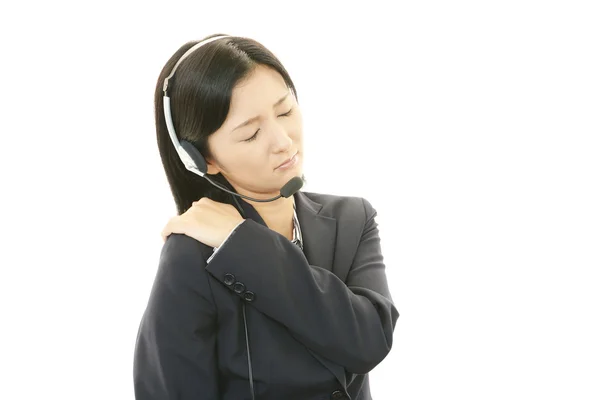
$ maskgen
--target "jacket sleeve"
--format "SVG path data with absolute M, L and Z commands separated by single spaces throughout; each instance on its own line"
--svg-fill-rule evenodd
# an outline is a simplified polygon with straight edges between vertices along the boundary
M 318 266 L 310 265 L 301 250 L 283 236 L 252 220 L 247 220 L 234 231 L 227 242 L 206 267 L 211 274 L 248 301 L 247 291 L 252 292 L 250 298 L 252 306 L 287 327 L 295 338 L 316 353 L 344 367 L 347 371 L 358 374 L 367 373 L 383 360 L 391 349 L 395 324 L 399 315 L 389 293 L 381 251 L 379 233 L 375 219 L 376 213 L 370 204 L 363 199 L 365 210 L 365 224 L 359 244 L 346 281 L 340 280 L 334 273 Z M 233 280 L 239 281 L 232 285 Z
M 208 280 L 198 242 L 184 235 L 170 235 L 163 248 L 156 277 L 151 291 L 150 298 L 140 324 L 134 352 L 134 383 L 135 399 L 140 400 L 198 400 L 219 399 L 216 351 L 216 313 Z

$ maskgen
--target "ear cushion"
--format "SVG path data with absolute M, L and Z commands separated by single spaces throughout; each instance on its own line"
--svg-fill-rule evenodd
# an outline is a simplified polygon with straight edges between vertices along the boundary
M 182 147 L 189 155 L 196 165 L 199 171 L 203 173 L 207 173 L 207 166 L 206 162 L 204 158 L 199 151 L 194 145 L 187 141 L 181 139 L 180 143 Z

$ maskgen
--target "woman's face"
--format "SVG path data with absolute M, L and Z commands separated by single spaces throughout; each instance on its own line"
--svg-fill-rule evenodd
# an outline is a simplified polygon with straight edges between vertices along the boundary
M 209 147 L 214 158 L 208 158 L 208 174 L 215 174 L 221 172 L 238 193 L 263 198 L 276 196 L 283 185 L 295 176 L 302 176 L 302 157 L 303 153 L 302 130 L 302 116 L 295 98 L 278 72 L 263 66 L 258 66 L 250 76 L 236 87 L 233 91 L 229 112 L 224 123 L 208 140 Z M 279 166 L 292 158 L 292 165 Z

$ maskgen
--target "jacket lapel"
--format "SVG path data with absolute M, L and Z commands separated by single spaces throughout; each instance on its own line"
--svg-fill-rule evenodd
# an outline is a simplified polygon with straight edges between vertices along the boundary
M 304 249 L 304 253 L 310 265 L 317 266 L 331 271 L 333 268 L 333 264 L 335 252 L 335 243 L 337 231 L 336 219 L 319 214 L 322 208 L 322 205 L 312 200 L 303 192 L 297 192 L 294 196 L 296 203 L 296 211 L 301 229 Z

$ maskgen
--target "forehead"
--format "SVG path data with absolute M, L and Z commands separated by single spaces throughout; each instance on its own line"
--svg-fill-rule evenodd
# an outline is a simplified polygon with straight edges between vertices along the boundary
M 289 91 L 282 76 L 276 71 L 270 68 L 260 65 L 249 76 L 238 84 L 234 89 L 232 93 L 230 112 L 234 113 L 239 112 L 245 112 L 245 110 L 253 110 L 265 107 L 272 108 L 273 104 Z

